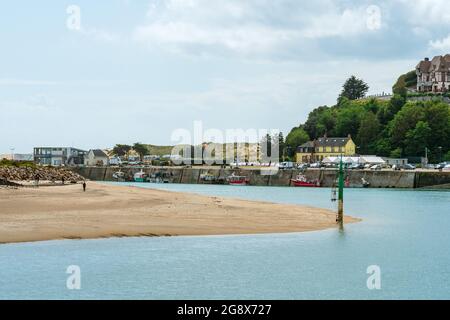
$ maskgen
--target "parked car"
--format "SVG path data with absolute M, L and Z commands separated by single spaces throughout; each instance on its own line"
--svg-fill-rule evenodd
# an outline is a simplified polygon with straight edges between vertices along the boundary
M 321 163 L 319 162 L 315 162 L 317 163 L 312 163 L 310 166 L 310 168 L 320 168 L 321 167 Z
M 403 166 L 399 164 L 395 164 L 392 166 L 392 170 L 397 171 L 401 171 L 399 170 L 403 169 Z
M 374 165 L 369 168 L 372 170 L 377 170 L 377 171 L 382 169 L 382 165 L 378 164 Z
M 281 162 L 279 165 L 279 169 L 283 170 L 292 169 L 294 168 L 294 163 L 292 162 Z
M 361 163 L 357 163 L 350 165 L 348 168 L 351 170 L 357 170 L 364 169 L 365 165 Z
M 444 168 L 446 165 L 450 164 L 450 163 L 446 162 L 442 162 L 438 164 L 438 166 L 437 164 L 435 168 L 439 170 Z
M 302 164 L 298 164 L 297 167 L 298 169 L 302 170 L 306 170 L 308 168 L 308 164 L 304 163 L 300 163 Z
M 441 170 L 446 171 L 450 171 L 450 164 L 448 164 Z
M 414 170 L 417 168 L 413 165 L 409 164 L 405 164 L 403 167 L 404 170 Z

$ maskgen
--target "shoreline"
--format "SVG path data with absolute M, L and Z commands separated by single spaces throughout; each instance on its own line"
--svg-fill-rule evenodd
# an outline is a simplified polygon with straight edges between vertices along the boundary
M 50 186 L 39 188 L 0 189 L 0 244 L 42 241 L 78 239 L 97 239 L 117 237 L 186 236 L 225 235 L 245 235 L 307 232 L 336 228 L 335 213 L 329 210 L 306 206 L 279 204 L 268 202 L 228 198 L 154 189 L 148 189 L 126 186 L 118 186 L 88 182 L 87 192 L 83 192 L 80 185 Z M 362 220 L 346 216 L 346 223 L 354 223 Z

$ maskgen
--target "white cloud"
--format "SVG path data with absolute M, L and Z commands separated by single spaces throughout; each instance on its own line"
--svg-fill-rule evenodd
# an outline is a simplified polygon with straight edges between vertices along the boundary
M 429 42 L 429 45 L 430 49 L 441 53 L 444 52 L 449 52 L 450 50 L 450 33 L 446 38 L 440 39 L 433 41 L 433 40 Z
M 335 37 L 348 38 L 375 31 L 369 29 L 367 25 L 368 14 L 366 6 L 349 6 L 341 7 L 329 0 L 323 0 L 310 3 L 301 3 L 297 1 L 289 0 L 280 1 L 276 3 L 266 0 L 250 0 L 245 2 L 236 0 L 220 1 L 192 0 L 167 0 L 156 3 L 153 2 L 147 14 L 148 22 L 135 28 L 133 35 L 133 40 L 147 45 L 152 48 L 158 46 L 171 51 L 200 54 L 223 54 L 232 53 L 245 56 L 263 56 L 280 55 L 287 56 L 291 50 L 295 54 L 300 50 L 306 50 L 315 44 L 310 41 L 327 37 Z
M 412 25 L 429 26 L 440 24 L 450 24 L 450 9 L 448 0 L 417 0 L 413 1 L 409 0 L 396 0 L 400 5 L 399 7 L 406 11 L 409 20 Z

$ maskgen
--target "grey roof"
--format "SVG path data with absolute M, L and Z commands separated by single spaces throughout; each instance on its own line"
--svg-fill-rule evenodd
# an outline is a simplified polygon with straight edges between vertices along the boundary
M 300 146 L 302 148 L 310 148 L 315 146 L 314 142 L 313 141 L 309 141 L 305 143 Z
M 351 138 L 349 137 L 324 137 L 316 140 L 316 146 L 323 147 L 342 147 L 346 145 L 349 140 L 351 140 Z
M 305 143 L 298 147 L 298 149 L 301 148 L 305 148 L 324 147 L 344 147 L 347 143 L 347 142 L 351 140 L 351 137 L 323 137 L 313 141 L 309 141 Z
M 93 149 L 90 151 L 92 151 L 95 157 L 108 157 L 106 153 L 102 150 L 98 149 Z

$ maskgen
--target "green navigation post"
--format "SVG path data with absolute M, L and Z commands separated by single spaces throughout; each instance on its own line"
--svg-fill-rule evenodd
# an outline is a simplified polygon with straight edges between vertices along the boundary
M 339 168 L 338 188 L 338 209 L 337 222 L 341 224 L 343 224 L 343 199 L 344 179 L 344 172 L 343 167 L 342 156 L 341 156 Z

